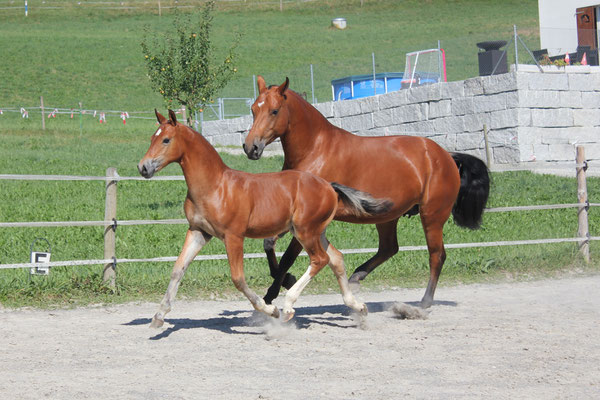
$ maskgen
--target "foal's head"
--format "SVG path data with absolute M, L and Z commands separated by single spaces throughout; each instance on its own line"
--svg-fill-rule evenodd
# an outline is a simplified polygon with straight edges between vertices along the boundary
M 286 81 L 279 86 L 267 87 L 262 76 L 258 76 L 257 80 L 259 91 L 259 95 L 251 108 L 254 120 L 253 124 L 243 146 L 245 152 L 250 159 L 256 160 L 260 158 L 265 146 L 284 134 L 288 127 L 289 111 L 287 107 L 287 101 L 286 91 L 289 85 L 289 80 L 286 76 Z
M 181 132 L 187 127 L 177 122 L 175 113 L 169 109 L 169 119 L 167 119 L 155 110 L 156 117 L 160 125 L 152 137 L 150 146 L 146 153 L 138 165 L 138 170 L 141 175 L 146 178 L 150 178 L 157 172 L 172 162 L 180 160 L 183 155 L 184 146 L 182 143 Z

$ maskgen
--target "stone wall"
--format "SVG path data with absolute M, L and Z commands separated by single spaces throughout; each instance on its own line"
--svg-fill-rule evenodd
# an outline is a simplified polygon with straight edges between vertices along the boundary
M 493 163 L 500 164 L 534 161 L 573 161 L 575 156 L 574 144 L 585 144 L 587 159 L 600 160 L 600 67 L 579 66 L 548 70 L 542 73 L 534 66 L 520 65 L 518 72 L 513 71 L 502 75 L 472 78 L 462 81 L 435 84 L 354 100 L 319 103 L 314 106 L 334 124 L 354 133 L 365 136 L 407 134 L 429 137 L 450 151 L 468 152 L 485 159 L 484 124 L 488 130 L 488 139 Z M 241 146 L 244 136 L 252 122 L 251 116 L 227 120 L 204 122 L 203 133 L 213 144 Z

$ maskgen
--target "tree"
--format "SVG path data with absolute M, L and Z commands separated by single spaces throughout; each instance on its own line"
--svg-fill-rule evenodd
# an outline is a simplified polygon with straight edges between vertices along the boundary
M 234 40 L 225 57 L 222 61 L 217 61 L 213 55 L 213 48 L 210 39 L 215 1 L 206 2 L 200 14 L 184 16 L 177 11 L 174 20 L 174 32 L 162 33 L 154 33 L 149 41 L 148 37 L 152 35 L 147 26 L 141 44 L 149 77 L 153 89 L 158 91 L 163 97 L 167 106 L 171 108 L 175 102 L 185 106 L 189 111 L 187 123 L 191 125 L 191 116 L 193 111 L 198 111 L 213 101 L 218 92 L 224 87 L 237 71 L 234 61 L 237 55 L 236 50 L 241 38 L 240 34 L 236 33 Z M 192 22 L 193 18 L 198 18 L 198 22 Z

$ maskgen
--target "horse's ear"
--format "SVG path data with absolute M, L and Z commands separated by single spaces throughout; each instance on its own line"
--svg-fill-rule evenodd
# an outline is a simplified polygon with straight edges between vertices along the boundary
M 175 112 L 173 110 L 169 109 L 168 111 L 169 115 L 169 118 L 173 126 L 176 126 L 177 124 L 177 120 Z
M 289 85 L 289 79 L 290 78 L 286 77 L 286 81 L 279 86 L 278 91 L 280 95 L 284 96 L 285 91 L 288 89 Z
M 264 78 L 260 75 L 258 75 L 257 78 L 257 83 L 259 91 L 259 94 L 261 94 L 267 90 L 266 82 L 265 82 Z
M 155 109 L 155 114 L 159 123 L 159 124 L 163 124 L 166 120 L 167 119 L 156 110 L 158 109 Z

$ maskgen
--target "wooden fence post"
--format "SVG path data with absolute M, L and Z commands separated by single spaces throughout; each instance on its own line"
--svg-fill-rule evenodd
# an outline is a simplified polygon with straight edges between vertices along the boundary
M 41 110 L 42 126 L 42 130 L 45 130 L 45 110 L 44 105 L 43 96 L 40 96 Z
M 486 163 L 488 168 L 490 168 L 492 163 L 491 151 L 490 150 L 488 132 L 487 125 L 485 124 L 483 125 L 484 141 L 486 157 Z
M 106 171 L 106 183 L 105 216 L 104 220 L 110 222 L 105 226 L 104 239 L 104 259 L 112 259 L 115 261 L 105 264 L 103 274 L 103 281 L 113 288 L 115 286 L 116 270 L 116 254 L 115 250 L 116 236 L 116 221 L 117 199 L 117 181 L 112 178 L 118 177 L 117 170 L 113 167 L 109 167 Z
M 582 238 L 582 240 L 579 244 L 580 251 L 586 263 L 590 262 L 589 240 L 588 213 L 589 204 L 588 202 L 587 191 L 586 174 L 587 166 L 585 158 L 585 150 L 583 146 L 576 146 L 576 164 L 578 191 L 578 202 L 580 206 L 578 209 L 578 237 Z

